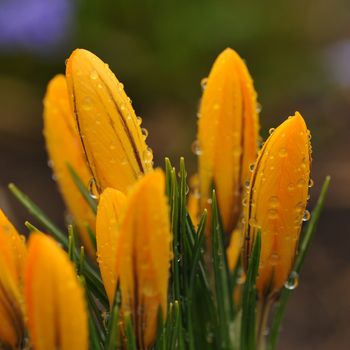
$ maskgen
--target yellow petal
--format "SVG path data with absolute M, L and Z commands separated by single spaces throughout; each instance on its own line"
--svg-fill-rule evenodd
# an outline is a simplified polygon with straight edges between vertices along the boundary
M 198 128 L 200 189 L 201 195 L 201 208 L 206 207 L 208 198 L 211 198 L 211 189 L 213 182 L 216 189 L 219 207 L 226 232 L 231 232 L 236 225 L 241 209 L 241 198 L 244 185 L 249 176 L 249 165 L 255 161 L 257 152 L 258 128 L 258 121 L 256 95 L 251 78 L 243 61 L 236 52 L 228 48 L 219 55 L 212 68 L 205 87 L 200 107 Z
M 29 242 L 25 273 L 25 300 L 28 317 L 28 328 L 31 341 L 36 350 L 58 349 L 65 350 L 81 350 L 88 349 L 87 312 L 84 297 L 84 292 L 78 280 L 73 266 L 66 254 L 53 239 L 41 233 L 32 233 Z
M 111 307 L 113 304 L 116 288 L 116 284 L 119 273 L 116 269 L 120 266 L 120 262 L 117 261 L 121 259 L 123 253 L 121 250 L 123 237 L 120 233 L 120 229 L 119 229 L 121 218 L 124 212 L 126 204 L 126 196 L 121 192 L 111 188 L 105 189 L 100 197 L 96 221 L 97 256 L 102 278 L 109 300 Z
M 296 112 L 295 116 L 289 118 L 276 129 L 267 140 L 258 157 L 251 181 L 251 186 L 247 198 L 247 205 L 245 209 L 245 266 L 248 259 L 257 230 L 261 228 L 262 242 L 259 272 L 257 287 L 261 295 L 277 292 L 283 286 L 291 271 L 295 256 L 303 218 L 307 201 L 311 159 L 310 150 L 309 133 L 303 118 L 300 114 Z
M 199 182 L 199 178 L 197 173 L 190 178 L 189 184 L 190 190 L 188 197 L 188 201 L 187 206 L 189 214 L 193 223 L 194 227 L 197 227 L 199 222 L 200 208 L 200 203 Z
M 147 146 L 140 127 L 140 121 L 136 116 L 129 99 L 124 90 L 123 86 L 104 62 L 87 50 L 77 49 L 72 54 L 68 60 L 66 74 L 69 91 L 72 97 L 72 104 L 80 134 L 90 168 L 96 181 L 97 187 L 100 193 L 109 186 L 125 193 L 128 187 L 134 183 L 140 175 L 152 169 L 152 152 Z
M 15 349 L 19 345 L 23 338 L 24 334 L 24 329 L 22 305 L 22 292 L 23 270 L 23 264 L 26 252 L 24 241 L 2 211 L 0 209 L 0 318 L 1 322 L 0 331 L 0 342 Z
M 118 268 L 120 272 L 120 284 L 122 300 L 122 305 L 124 312 L 132 314 L 140 349 L 150 348 L 154 341 L 156 336 L 158 308 L 160 308 L 165 320 L 167 309 L 167 302 L 169 271 L 171 255 L 171 242 L 172 238 L 170 230 L 169 211 L 165 190 L 165 180 L 163 172 L 159 169 L 149 173 L 139 180 L 129 195 L 126 212 L 120 228 L 120 234 L 124 236 L 123 255 Z
M 231 235 L 229 247 L 227 249 L 227 254 L 228 266 L 230 270 L 230 271 L 234 271 L 235 268 L 237 264 L 239 257 L 241 253 L 243 241 L 242 236 L 242 231 L 239 229 L 235 229 Z
M 93 250 L 90 238 L 86 229 L 86 223 L 93 229 L 95 226 L 95 219 L 94 215 L 72 179 L 67 167 L 67 162 L 72 166 L 84 183 L 88 186 L 89 181 L 92 177 L 85 158 L 79 135 L 76 128 L 73 114 L 69 102 L 67 86 L 64 75 L 58 75 L 50 81 L 44 100 L 44 132 L 47 149 L 51 164 L 61 192 L 69 211 L 77 224 L 83 240 L 84 245 L 88 251 L 92 254 Z

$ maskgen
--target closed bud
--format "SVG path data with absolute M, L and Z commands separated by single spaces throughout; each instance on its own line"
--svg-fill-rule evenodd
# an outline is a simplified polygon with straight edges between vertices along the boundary
M 225 231 L 230 234 L 236 225 L 241 209 L 242 196 L 245 184 L 250 175 L 248 166 L 255 161 L 257 152 L 258 128 L 258 119 L 256 95 L 250 75 L 243 61 L 236 52 L 228 48 L 219 55 L 212 68 L 206 83 L 200 106 L 198 129 L 198 144 L 200 188 L 201 197 L 200 202 L 202 211 L 207 205 L 207 201 L 211 196 L 211 189 L 214 184 L 217 193 L 218 203 Z
M 66 76 L 73 109 L 82 142 L 88 163 L 96 183 L 97 189 L 100 193 L 107 187 L 115 188 L 125 193 L 128 187 L 134 183 L 138 177 L 152 169 L 153 165 L 152 159 L 153 155 L 151 150 L 145 143 L 146 131 L 142 132 L 140 125 L 142 119 L 137 117 L 132 107 L 131 102 L 124 90 L 123 86 L 104 62 L 87 50 L 77 49 L 72 54 L 67 62 Z
M 34 349 L 39 350 L 55 349 L 68 350 L 88 350 L 88 333 L 87 312 L 84 297 L 84 291 L 77 278 L 74 267 L 66 254 L 53 239 L 41 233 L 32 233 L 29 242 L 25 271 L 25 302 L 28 321 L 28 328 L 30 339 Z
M 26 251 L 24 240 L 19 234 L 1 210 L 0 211 L 0 321 L 0 347 L 15 349 L 19 348 L 22 342 L 25 333 L 22 301 L 23 267 Z
M 73 113 L 70 105 L 66 80 L 63 75 L 57 75 L 49 83 L 44 100 L 44 133 L 48 154 L 50 159 L 49 163 L 52 168 L 60 190 L 67 207 L 78 227 L 85 247 L 92 254 L 93 252 L 90 238 L 86 229 L 86 223 L 93 229 L 95 226 L 95 217 L 73 180 L 68 168 L 67 164 L 71 165 L 82 181 L 87 186 L 92 176 L 87 164 L 78 132 L 76 127 Z
M 112 307 L 116 290 L 118 272 L 117 269 L 119 267 L 123 252 L 121 251 L 122 245 L 123 235 L 120 230 L 120 224 L 123 213 L 124 214 L 126 203 L 126 196 L 121 192 L 111 188 L 105 189 L 100 197 L 96 221 L 96 230 L 97 256 L 102 278 L 107 294 L 110 303 L 110 307 Z
M 297 251 L 298 244 L 303 218 L 305 218 L 305 210 L 307 202 L 311 159 L 309 133 L 304 120 L 300 114 L 296 112 L 295 116 L 289 118 L 273 131 L 260 152 L 251 179 L 251 186 L 246 199 L 245 220 L 244 262 L 247 268 L 248 261 L 257 232 L 261 229 L 261 247 L 260 262 L 257 283 L 257 288 L 261 297 L 273 294 L 279 291 L 287 281 L 292 268 Z
M 158 313 L 161 312 L 163 319 L 166 319 L 168 290 L 169 268 L 171 255 L 171 244 L 172 238 L 170 230 L 169 211 L 165 190 L 165 179 L 162 170 L 155 170 L 142 177 L 130 191 L 125 204 L 125 210 L 121 209 L 124 205 L 116 192 L 104 192 L 98 211 L 97 228 L 98 254 L 106 254 L 98 248 L 105 244 L 114 244 L 113 249 L 116 255 L 115 260 L 115 268 L 111 270 L 114 274 L 109 282 L 104 281 L 107 291 L 114 288 L 116 284 L 110 281 L 114 279 L 119 282 L 122 303 L 121 307 L 123 316 L 131 316 L 138 343 L 138 349 L 149 349 L 156 339 Z M 100 255 L 99 264 L 101 272 L 108 269 L 112 258 L 104 260 Z M 109 220 L 119 223 L 106 229 Z M 108 230 L 107 234 L 102 232 L 103 229 Z M 101 222 L 107 220 L 106 224 Z

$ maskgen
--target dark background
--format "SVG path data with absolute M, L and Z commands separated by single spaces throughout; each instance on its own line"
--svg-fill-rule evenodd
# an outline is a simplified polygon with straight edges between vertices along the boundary
M 168 154 L 175 163 L 180 155 L 184 155 L 190 172 L 195 171 L 196 161 L 191 151 L 191 143 L 195 139 L 197 106 L 201 94 L 200 80 L 208 74 L 211 64 L 220 51 L 229 46 L 237 50 L 246 61 L 252 75 L 261 105 L 261 134 L 266 138 L 268 128 L 275 126 L 297 110 L 304 116 L 312 133 L 313 153 L 313 178 L 316 185 L 312 188 L 310 208 L 317 197 L 323 178 L 329 173 L 332 177 L 331 188 L 323 217 L 302 274 L 300 284 L 290 303 L 280 342 L 280 349 L 350 349 L 350 237 L 349 222 L 350 190 L 348 178 L 350 174 L 349 150 L 350 136 L 350 2 L 346 0 L 230 1 L 219 0 L 135 1 L 90 0 L 73 2 L 68 0 L 0 0 L 0 205 L 17 224 L 19 231 L 26 232 L 22 222 L 28 217 L 7 191 L 7 183 L 13 181 L 43 207 L 57 223 L 63 225 L 64 208 L 48 168 L 42 131 L 42 100 L 47 82 L 56 73 L 64 72 L 64 62 L 74 48 L 81 47 L 91 50 L 107 62 L 125 86 L 137 112 L 144 120 L 143 124 L 149 131 L 148 143 L 154 150 L 156 164 L 162 165 L 164 156 Z

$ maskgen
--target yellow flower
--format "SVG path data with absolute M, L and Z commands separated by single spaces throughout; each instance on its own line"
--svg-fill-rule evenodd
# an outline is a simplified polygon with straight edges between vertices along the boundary
M 86 229 L 86 223 L 94 230 L 95 224 L 95 219 L 94 215 L 72 179 L 67 167 L 67 162 L 73 167 L 83 182 L 87 185 L 92 176 L 88 167 L 81 143 L 79 135 L 76 128 L 74 116 L 69 103 L 68 91 L 65 77 L 62 75 L 58 75 L 50 81 L 44 100 L 44 132 L 48 154 L 50 159 L 50 163 L 52 167 L 64 200 L 78 227 L 82 237 L 84 245 L 92 255 L 93 251 L 90 239 Z
M 134 183 L 139 176 L 151 170 L 153 165 L 152 159 L 153 155 L 151 149 L 147 147 L 145 141 L 147 132 L 140 127 L 141 118 L 137 118 L 131 104 L 130 100 L 126 94 L 122 85 L 108 67 L 108 65 L 104 63 L 96 56 L 87 50 L 77 49 L 72 54 L 68 60 L 67 65 L 66 76 L 73 109 L 81 138 L 90 168 L 96 182 L 97 189 L 100 193 L 107 187 L 115 188 L 125 193 L 128 187 Z
M 169 267 L 171 256 L 171 237 L 169 217 L 169 210 L 165 193 L 165 179 L 162 170 L 155 170 L 142 177 L 131 190 L 126 201 L 124 214 L 122 208 L 124 204 L 117 192 L 110 191 L 102 195 L 101 202 L 98 209 L 98 223 L 103 220 L 108 221 L 97 225 L 97 233 L 98 249 L 98 254 L 104 254 L 98 248 L 104 245 L 115 244 L 114 250 L 118 256 L 114 259 L 110 258 L 104 259 L 100 256 L 99 263 L 101 271 L 110 269 L 116 275 L 108 280 L 104 279 L 105 286 L 107 291 L 115 289 L 115 280 L 119 281 L 122 303 L 122 311 L 124 315 L 130 315 L 133 322 L 140 350 L 150 348 L 156 337 L 158 311 L 160 307 L 164 320 L 167 312 L 167 302 L 169 271 Z M 101 230 L 108 230 L 107 234 Z M 112 220 L 112 226 L 108 226 Z M 120 222 L 120 225 L 114 224 Z
M 88 349 L 88 331 L 87 314 L 83 290 L 76 276 L 73 264 L 69 260 L 66 254 L 53 239 L 41 233 L 31 233 L 29 241 L 25 272 L 25 291 L 24 295 L 28 322 L 29 335 L 34 348 L 38 350 L 58 349 L 65 350 L 83 350 Z
M 123 252 L 121 251 L 122 245 L 122 241 L 124 236 L 120 231 L 120 226 L 121 218 L 125 210 L 126 204 L 126 196 L 121 192 L 112 188 L 108 188 L 103 191 L 99 201 L 98 210 L 96 221 L 96 231 L 97 253 L 102 279 L 104 283 L 110 304 L 112 307 L 116 290 L 117 280 L 119 273 L 116 269 L 120 267 L 120 262 Z
M 227 249 L 227 256 L 228 266 L 230 271 L 233 272 L 238 262 L 241 253 L 243 241 L 242 237 L 242 233 L 240 229 L 236 229 L 232 232 L 229 245 Z
M 241 198 L 245 183 L 249 176 L 249 165 L 255 161 L 257 153 L 258 129 L 258 120 L 256 95 L 250 75 L 243 61 L 236 52 L 228 48 L 219 55 L 212 68 L 206 84 L 200 106 L 198 128 L 198 144 L 195 151 L 199 156 L 199 168 L 201 201 L 201 209 L 207 206 L 207 202 L 211 197 L 211 190 L 213 183 L 216 189 L 219 207 L 225 230 L 228 234 L 234 229 L 241 211 Z
M 246 267 L 257 231 L 261 228 L 261 242 L 262 242 L 257 286 L 260 296 L 264 297 L 279 291 L 287 280 L 292 268 L 296 253 L 301 228 L 302 220 L 308 219 L 309 213 L 305 210 L 307 202 L 311 160 L 309 132 L 302 116 L 297 112 L 294 116 L 289 118 L 272 132 L 259 154 L 251 179 L 250 188 L 246 198 L 245 217 L 245 239 L 244 258 Z
M 22 304 L 23 265 L 26 252 L 24 241 L 2 211 L 0 209 L 0 321 L 0 346 L 9 347 L 16 350 L 21 343 L 24 335 L 24 328 Z

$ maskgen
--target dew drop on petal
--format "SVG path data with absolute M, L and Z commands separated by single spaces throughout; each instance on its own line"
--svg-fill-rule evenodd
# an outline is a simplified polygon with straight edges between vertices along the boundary
M 278 153 L 281 158 L 282 158 L 286 157 L 288 153 L 286 148 L 282 147 L 281 149 L 280 147 L 279 153 Z
M 313 187 L 314 183 L 314 181 L 310 178 L 308 185 L 309 188 Z
M 153 159 L 153 152 L 151 148 L 149 147 L 148 147 L 144 150 L 143 154 L 143 158 L 145 163 L 148 164 L 152 163 Z
M 146 139 L 148 135 L 148 130 L 146 128 L 142 128 L 141 131 L 144 139 Z
M 88 111 L 92 109 L 92 102 L 90 98 L 91 97 L 85 97 L 83 100 L 82 104 L 82 108 L 86 111 Z
M 285 282 L 284 287 L 289 290 L 293 290 L 298 287 L 299 281 L 299 276 L 297 272 L 296 271 L 292 271 L 289 276 L 288 280 Z
M 200 83 L 201 87 L 203 91 L 205 90 L 208 80 L 208 78 L 203 78 Z
M 311 217 L 311 215 L 309 211 L 308 210 L 304 210 L 306 211 L 304 212 L 302 220 L 305 222 L 305 221 L 309 221 Z
M 93 199 L 97 199 L 98 197 L 97 191 L 96 182 L 94 178 L 91 178 L 89 181 L 88 187 L 90 196 Z
M 98 78 L 98 74 L 96 70 L 93 70 L 90 74 L 90 79 L 95 80 Z
M 274 133 L 275 129 L 276 128 L 270 128 L 269 130 L 269 134 L 272 135 Z
M 202 151 L 200 147 L 200 145 L 199 140 L 194 140 L 191 146 L 191 148 L 193 153 L 198 156 L 201 155 Z

